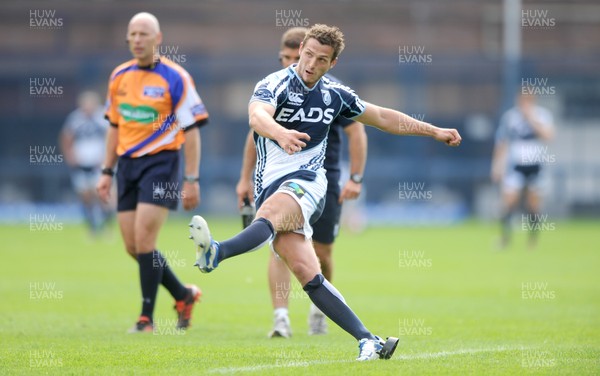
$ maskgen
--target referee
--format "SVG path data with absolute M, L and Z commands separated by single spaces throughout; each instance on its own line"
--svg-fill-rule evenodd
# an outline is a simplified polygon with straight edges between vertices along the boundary
M 194 303 L 199 300 L 201 293 L 197 286 L 184 286 L 177 278 L 160 252 L 156 249 L 156 241 L 160 230 L 168 215 L 168 211 L 176 209 L 179 201 L 183 201 L 183 206 L 187 211 L 195 208 L 200 202 L 199 185 L 200 141 L 199 127 L 206 123 L 208 114 L 194 86 L 192 78 L 182 67 L 157 54 L 162 38 L 158 21 L 152 14 L 143 12 L 135 15 L 128 24 L 127 41 L 133 59 L 117 67 L 110 76 L 108 91 L 106 118 L 111 123 L 107 135 L 107 150 L 101 177 L 97 185 L 98 194 L 104 201 L 108 200 L 115 167 L 118 161 L 118 169 L 116 173 L 118 195 L 117 200 L 118 220 L 126 251 L 138 261 L 142 300 L 141 314 L 136 324 L 130 329 L 130 333 L 153 331 L 153 314 L 158 287 L 161 283 L 174 298 L 178 317 L 177 328 L 184 329 L 189 326 Z M 185 164 L 185 176 L 180 186 L 179 166 L 180 162 L 179 150 L 184 144 Z

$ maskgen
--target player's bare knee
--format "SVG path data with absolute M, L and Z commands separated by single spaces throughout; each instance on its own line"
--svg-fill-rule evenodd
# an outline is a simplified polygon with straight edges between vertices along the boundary
M 155 249 L 156 245 L 155 243 L 157 235 L 149 231 L 136 231 L 135 242 L 135 247 L 138 254 L 142 253 L 146 253 L 151 251 Z
M 263 218 L 275 225 L 275 220 L 277 213 L 277 209 L 271 203 L 267 201 L 260 208 L 257 212 L 256 214 L 256 218 Z
M 315 275 L 320 273 L 320 271 L 312 267 L 308 264 L 304 262 L 300 261 L 296 261 L 288 265 L 289 269 L 290 269 L 299 282 L 303 285 L 309 282 Z
M 153 241 L 150 241 L 146 239 L 137 239 L 135 244 L 136 254 L 140 254 L 152 252 L 155 248 L 155 245 Z

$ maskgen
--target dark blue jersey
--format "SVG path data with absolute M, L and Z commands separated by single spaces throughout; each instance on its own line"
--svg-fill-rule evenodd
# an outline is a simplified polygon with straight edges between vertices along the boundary
M 337 116 L 330 126 L 328 137 L 327 146 L 324 163 L 324 167 L 327 171 L 327 176 L 330 183 L 338 184 L 337 179 L 339 179 L 340 169 L 341 143 L 341 131 L 346 127 L 355 122 L 342 116 Z M 333 82 L 341 83 L 338 79 L 328 74 L 324 77 L 326 77 Z M 333 182 L 330 180 L 336 180 Z
M 255 186 L 257 194 L 277 179 L 292 171 L 305 170 L 317 170 L 323 168 L 330 127 L 338 116 L 349 118 L 359 116 L 364 112 L 365 106 L 358 96 L 349 88 L 325 77 L 321 78 L 312 88 L 308 88 L 296 73 L 294 64 L 287 68 L 274 73 L 259 82 L 256 86 L 251 101 L 260 101 L 270 104 L 275 108 L 274 119 L 280 126 L 308 134 L 311 139 L 301 151 L 290 156 L 273 140 L 254 134 L 257 151 L 256 182 Z M 337 136 L 339 152 L 339 129 Z

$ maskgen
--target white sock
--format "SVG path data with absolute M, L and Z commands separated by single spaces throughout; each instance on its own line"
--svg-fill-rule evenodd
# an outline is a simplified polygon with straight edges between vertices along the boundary
M 310 308 L 310 312 L 311 314 L 324 315 L 324 314 L 315 304 L 311 302 Z
M 274 311 L 274 316 L 277 317 L 283 316 L 287 317 L 288 315 L 288 308 L 282 307 L 280 308 L 276 308 Z

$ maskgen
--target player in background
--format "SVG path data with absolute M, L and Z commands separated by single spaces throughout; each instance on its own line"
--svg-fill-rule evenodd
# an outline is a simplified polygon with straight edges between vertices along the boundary
M 191 237 L 197 247 L 197 265 L 203 273 L 211 272 L 227 259 L 256 249 L 269 242 L 294 274 L 313 303 L 329 318 L 358 341 L 359 353 L 357 360 L 390 359 L 399 340 L 390 336 L 386 342 L 368 330 L 348 305 L 338 290 L 323 276 L 312 243 L 312 224 L 321 215 L 328 185 L 323 166 L 329 124 L 339 115 L 373 126 L 391 134 L 428 136 L 452 146 L 459 146 L 461 139 L 456 130 L 439 128 L 396 111 L 364 102 L 349 88 L 323 77 L 337 62 L 344 45 L 343 35 L 338 28 L 317 24 L 310 28 L 301 44 L 299 62 L 268 76 L 257 84 L 249 104 L 249 125 L 254 130 L 257 155 L 255 190 L 257 213 L 252 224 L 230 239 L 219 242 L 212 238 L 206 221 L 200 216 L 194 216 L 190 225 Z M 364 255 L 368 258 L 368 248 Z
M 533 88 L 523 87 L 516 97 L 516 105 L 502 115 L 496 137 L 496 141 L 492 160 L 491 177 L 493 182 L 501 184 L 503 208 L 501 218 L 502 233 L 499 247 L 504 248 L 511 242 L 511 218 L 521 199 L 522 192 L 526 190 L 526 218 L 529 223 L 529 248 L 535 247 L 537 240 L 541 202 L 540 172 L 547 156 L 545 144 L 554 137 L 553 117 L 550 111 L 536 104 L 536 100 Z
M 320 263 L 323 275 L 328 281 L 332 281 L 333 267 L 332 253 L 334 240 L 338 233 L 342 202 L 347 199 L 355 199 L 360 195 L 367 150 L 367 138 L 363 124 L 339 116 L 330 124 L 324 166 L 328 183 L 325 204 L 322 215 L 313 225 L 313 245 Z M 274 325 L 268 336 L 288 338 L 292 333 L 288 311 L 288 298 L 291 290 L 289 270 L 281 258 L 271 251 L 268 269 L 269 284 L 274 313 Z M 242 206 L 245 198 L 254 203 L 252 176 L 256 163 L 256 149 L 253 137 L 254 131 L 250 130 L 246 141 L 240 179 L 236 187 L 239 205 Z M 279 60 L 284 69 L 299 60 L 299 48 L 308 28 L 296 27 L 288 30 L 283 34 L 280 47 Z M 348 138 L 351 176 L 340 191 L 340 175 L 341 134 L 341 128 Z M 326 316 L 313 304 L 311 304 L 308 318 L 309 335 L 327 334 Z
M 199 204 L 200 126 L 207 122 L 208 114 L 196 90 L 192 79 L 182 67 L 159 55 L 157 48 L 162 40 L 158 19 L 151 14 L 143 12 L 135 15 L 128 24 L 127 40 L 133 59 L 117 67 L 110 76 L 106 116 L 110 123 L 107 135 L 107 151 L 101 176 L 96 189 L 103 200 L 108 200 L 115 166 L 118 160 L 117 181 L 117 216 L 126 250 L 139 263 L 139 275 L 143 300 L 140 317 L 130 332 L 151 332 L 153 328 L 153 313 L 158 288 L 161 283 L 175 299 L 175 308 L 178 316 L 177 329 L 183 329 L 189 327 L 193 307 L 201 295 L 199 288 L 193 285 L 185 286 L 179 281 L 163 256 L 156 248 L 156 240 L 169 211 L 177 208 L 179 201 L 183 202 L 184 209 L 191 210 Z M 180 161 L 179 152 L 183 144 L 185 159 L 185 177 L 181 187 L 179 168 Z
M 95 187 L 100 175 L 101 165 L 105 155 L 105 141 L 108 123 L 104 118 L 100 97 L 96 92 L 86 91 L 79 94 L 78 99 L 78 108 L 69 114 L 62 128 L 60 136 L 60 146 L 66 162 L 70 168 L 71 179 L 73 187 L 81 202 L 85 221 L 92 235 L 98 235 L 112 215 L 112 209 L 109 204 L 103 204 L 96 195 Z

